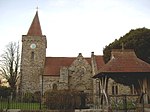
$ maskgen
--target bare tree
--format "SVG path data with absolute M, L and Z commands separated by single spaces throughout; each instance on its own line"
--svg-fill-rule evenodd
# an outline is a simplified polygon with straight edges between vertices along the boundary
M 6 49 L 5 49 L 3 54 L 1 56 L 0 67 L 1 75 L 5 78 L 6 78 L 9 84 L 13 91 L 17 90 L 16 89 L 16 84 L 19 77 L 19 73 L 20 61 L 20 56 L 19 47 L 19 43 L 14 42 L 10 42 L 6 47 Z

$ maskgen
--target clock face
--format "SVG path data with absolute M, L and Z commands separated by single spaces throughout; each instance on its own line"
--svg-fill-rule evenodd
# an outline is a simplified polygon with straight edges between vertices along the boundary
M 35 45 L 34 43 L 30 45 L 31 50 L 32 49 L 35 49 L 36 47 L 36 43 Z

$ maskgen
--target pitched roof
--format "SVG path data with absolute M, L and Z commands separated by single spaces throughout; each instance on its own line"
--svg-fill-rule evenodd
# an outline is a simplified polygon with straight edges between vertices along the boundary
M 28 31 L 27 35 L 32 36 L 42 36 L 42 32 L 39 19 L 38 15 L 38 11 L 37 10 L 34 18 Z
M 73 57 L 46 57 L 45 64 L 44 75 L 55 76 L 59 76 L 60 70 L 61 67 L 66 66 L 66 67 L 70 65 L 71 65 L 71 63 L 76 59 Z
M 150 72 L 150 64 L 147 63 L 138 58 L 136 57 L 138 56 L 136 56 L 134 51 L 130 49 L 126 50 L 121 50 L 115 49 L 117 50 L 113 50 L 112 53 L 111 60 L 106 64 L 98 71 L 101 73 L 122 73 L 124 72 L 129 73 L 134 72 L 132 73 L 137 72 L 135 73 L 140 72 L 138 73 L 145 72 Z
M 105 65 L 103 58 L 103 56 L 99 55 L 95 55 L 97 66 L 98 70 L 101 68 Z
M 77 57 L 46 57 L 45 64 L 44 75 L 51 76 L 59 76 L 60 74 L 60 68 L 66 66 L 64 67 L 69 67 L 72 63 Z M 98 68 L 101 68 L 104 64 L 103 57 L 99 55 L 100 56 L 96 56 L 96 60 L 97 62 Z M 90 65 L 91 63 L 91 58 L 85 58 Z

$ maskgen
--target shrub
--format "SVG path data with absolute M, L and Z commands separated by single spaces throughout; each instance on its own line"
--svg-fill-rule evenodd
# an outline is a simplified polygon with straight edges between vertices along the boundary
M 34 102 L 34 94 L 30 92 L 27 92 L 23 94 L 23 102 L 27 102 L 25 103 L 30 102 Z
M 4 86 L 0 86 L 0 95 L 1 97 L 6 98 L 10 96 L 11 92 L 11 88 L 9 87 Z
M 76 91 L 60 90 L 58 91 L 49 91 L 45 92 L 44 97 L 44 103 L 48 109 L 63 109 L 67 110 L 68 109 L 81 108 L 85 108 L 85 103 L 86 95 L 87 94 Z
M 38 104 L 41 100 L 41 92 L 40 91 L 36 91 L 34 94 L 34 102 L 38 102 Z

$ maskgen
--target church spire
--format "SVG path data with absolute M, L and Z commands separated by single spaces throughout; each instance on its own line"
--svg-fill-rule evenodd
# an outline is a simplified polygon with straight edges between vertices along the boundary
M 36 11 L 36 13 L 31 25 L 28 31 L 27 35 L 30 36 L 42 36 L 42 32 L 39 19 L 38 15 L 38 11 Z

